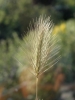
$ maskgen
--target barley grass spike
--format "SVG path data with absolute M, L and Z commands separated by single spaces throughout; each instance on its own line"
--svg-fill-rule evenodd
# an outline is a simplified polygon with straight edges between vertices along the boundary
M 41 15 L 37 21 L 36 19 L 36 22 L 34 24 L 34 28 L 31 28 L 27 35 L 24 38 L 23 44 L 20 49 L 19 52 L 22 52 L 22 57 L 18 57 L 20 56 L 18 55 L 17 59 L 21 67 L 21 65 L 28 67 L 32 67 L 31 70 L 31 71 L 36 78 L 36 99 L 34 100 L 38 100 L 38 80 L 39 76 L 51 68 L 59 61 L 60 57 L 61 56 L 58 56 L 60 48 L 60 46 L 58 44 L 57 34 L 54 34 L 52 33 L 53 27 L 54 26 L 52 20 L 51 22 L 50 17 L 46 17 L 48 18 L 42 16 Z

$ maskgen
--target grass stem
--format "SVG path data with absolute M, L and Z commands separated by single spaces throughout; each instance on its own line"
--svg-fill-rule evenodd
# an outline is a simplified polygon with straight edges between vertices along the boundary
M 35 100 L 38 100 L 38 77 L 36 77 L 36 96 Z

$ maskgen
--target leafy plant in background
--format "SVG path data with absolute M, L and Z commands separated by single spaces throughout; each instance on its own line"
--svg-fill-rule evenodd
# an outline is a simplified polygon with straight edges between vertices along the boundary
M 57 34 L 59 34 L 62 41 L 61 42 L 62 48 L 60 54 L 61 52 L 62 57 L 61 61 L 62 65 L 64 68 L 65 73 L 67 78 L 66 77 L 66 82 L 69 82 L 67 83 L 72 82 L 73 82 L 75 78 L 75 73 L 74 75 L 75 71 L 75 20 L 68 20 L 65 24 L 65 29 L 62 33 L 61 31 Z M 68 74 L 67 72 L 68 70 Z
M 35 76 L 36 80 L 36 99 L 34 100 L 38 100 L 38 82 L 39 76 L 48 70 L 58 62 L 60 58 L 60 56 L 57 57 L 57 56 L 59 52 L 60 46 L 59 47 L 58 42 L 57 36 L 56 34 L 52 34 L 53 26 L 53 24 L 51 20 L 50 21 L 50 17 L 46 18 L 42 16 L 35 22 L 33 30 L 32 27 L 29 32 L 26 37 L 25 37 L 20 49 L 19 50 L 16 56 L 16 57 L 18 61 L 18 65 L 21 67 L 32 67 L 30 71 L 31 71 L 31 73 Z
M 67 22 L 59 24 L 61 25 L 56 25 L 53 32 L 54 34 L 56 34 L 54 33 L 59 34 L 59 38 L 61 38 L 61 42 L 62 50 L 61 48 L 60 53 L 62 57 L 60 62 L 62 67 L 63 67 L 64 71 L 65 74 L 67 78 L 66 77 L 66 81 L 67 83 L 75 81 L 74 80 L 75 76 L 74 72 L 75 74 L 75 20 L 73 19 L 69 20 Z
M 14 56 L 17 50 L 17 45 L 18 47 L 19 43 L 20 40 L 16 34 L 13 35 L 14 39 L 13 37 L 14 41 L 9 39 L 7 39 L 7 43 L 5 40 L 0 41 L 0 86 L 3 87 L 1 86 L 5 87 L 4 90 L 3 94 L 4 92 L 3 96 L 5 94 L 6 95 L 8 91 L 5 91 L 10 88 L 11 88 L 11 87 L 16 85 L 17 83 L 17 77 L 16 73 L 17 69 L 17 65 L 15 61 L 13 56 Z

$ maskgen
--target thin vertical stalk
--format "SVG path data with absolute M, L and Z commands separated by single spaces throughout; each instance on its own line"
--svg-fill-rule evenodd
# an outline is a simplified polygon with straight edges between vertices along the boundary
M 35 100 L 38 100 L 38 77 L 36 77 L 36 96 Z

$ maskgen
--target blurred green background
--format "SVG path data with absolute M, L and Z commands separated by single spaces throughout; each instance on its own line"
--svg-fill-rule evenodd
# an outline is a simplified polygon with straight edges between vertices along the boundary
M 31 85 L 31 84 L 29 80 L 24 77 L 30 74 L 27 71 L 19 73 L 19 70 L 22 70 L 17 66 L 17 62 L 14 58 L 21 44 L 23 37 L 23 35 L 26 35 L 26 33 L 28 30 L 28 28 L 33 21 L 41 15 L 45 16 L 51 16 L 51 18 L 53 21 L 55 25 L 54 27 L 53 34 L 58 34 L 60 39 L 61 39 L 61 48 L 62 46 L 60 53 L 62 57 L 57 65 L 54 66 L 52 70 L 45 73 L 43 77 L 40 82 L 39 91 L 39 98 L 45 100 L 60 100 L 59 97 L 59 91 L 61 84 L 61 83 L 66 84 L 73 84 L 75 81 L 75 0 L 0 0 L 0 100 L 31 100 L 35 98 L 35 96 L 33 88 L 35 88 L 35 85 Z M 33 82 L 34 83 L 35 83 L 34 78 L 31 78 Z M 75 89 L 75 86 L 73 86 L 73 89 Z M 28 84 L 30 85 L 25 85 Z

